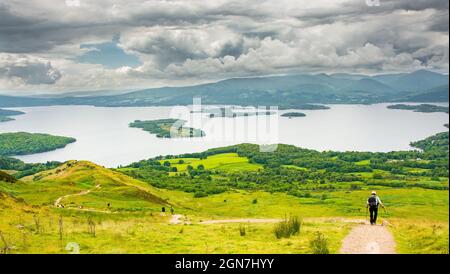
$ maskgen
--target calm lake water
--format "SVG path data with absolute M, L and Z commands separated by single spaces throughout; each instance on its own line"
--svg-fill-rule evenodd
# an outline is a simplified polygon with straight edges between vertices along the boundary
M 45 153 L 16 157 L 26 162 L 42 162 L 54 160 L 62 161 L 74 159 L 79 160 L 89 160 L 108 167 L 114 167 L 161 155 L 177 154 L 202 151 L 211 148 L 247 142 L 260 144 L 275 143 L 291 144 L 301 147 L 319 150 L 358 151 L 377 151 L 410 150 L 409 143 L 447 130 L 442 124 L 450 122 L 446 113 L 418 113 L 406 110 L 390 110 L 386 108 L 387 104 L 377 104 L 373 105 L 330 105 L 331 109 L 327 110 L 302 111 L 307 117 L 289 119 L 279 115 L 290 110 L 282 111 L 277 115 L 228 118 L 207 118 L 207 115 L 199 113 L 192 114 L 184 108 L 161 107 L 108 108 L 85 106 L 66 106 L 15 108 L 27 114 L 15 117 L 15 121 L 0 123 L 0 133 L 24 131 L 74 137 L 78 141 L 62 149 Z M 163 139 L 137 128 L 131 128 L 127 125 L 134 120 L 152 120 L 171 117 L 189 120 L 188 125 L 202 128 L 207 136 L 202 138 Z

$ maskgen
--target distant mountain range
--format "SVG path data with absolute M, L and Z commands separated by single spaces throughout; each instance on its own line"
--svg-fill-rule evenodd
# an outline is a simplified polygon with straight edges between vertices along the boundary
M 193 97 L 200 97 L 203 104 L 263 105 L 268 106 L 277 105 L 284 108 L 294 108 L 299 105 L 310 103 L 320 103 L 324 104 L 337 103 L 361 103 L 366 104 L 382 102 L 449 102 L 449 76 L 425 70 L 420 70 L 411 73 L 389 74 L 370 76 L 358 74 L 308 74 L 281 76 L 244 78 L 235 78 L 221 81 L 214 83 L 182 87 L 169 87 L 145 89 L 116 95 L 77 96 L 73 95 L 49 97 L 24 97 L 0 96 L 0 107 L 41 106 L 54 105 L 128 106 L 183 105 L 191 104 Z

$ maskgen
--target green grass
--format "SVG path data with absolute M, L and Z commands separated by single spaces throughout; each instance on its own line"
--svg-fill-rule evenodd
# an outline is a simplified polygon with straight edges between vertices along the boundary
M 397 253 L 416 254 L 428 254 L 432 253 L 437 254 L 449 254 L 449 229 L 448 222 L 435 222 L 427 220 L 413 220 L 395 219 L 391 221 L 393 225 L 391 229 L 395 237 L 397 244 Z
M 56 199 L 62 196 L 80 193 L 82 191 L 92 190 L 88 195 L 78 196 L 74 196 L 63 199 L 61 203 L 69 205 L 100 208 L 104 208 L 109 202 L 118 207 L 127 207 L 131 208 L 140 207 L 150 207 L 154 209 L 158 208 L 165 203 L 164 199 L 159 196 L 161 192 L 157 189 L 147 184 L 129 177 L 121 173 L 109 170 L 88 162 L 82 162 L 70 161 L 55 169 L 47 171 L 28 177 L 24 178 L 22 182 L 15 184 L 0 184 L 0 190 L 6 191 L 24 199 L 29 203 L 35 205 L 53 205 Z
M 397 243 L 397 251 L 401 253 L 448 253 L 448 243 L 449 201 L 448 190 L 435 190 L 419 188 L 393 188 L 385 186 L 371 186 L 361 185 L 362 190 L 311 190 L 310 198 L 299 198 L 280 192 L 272 193 L 261 191 L 231 190 L 223 193 L 195 199 L 194 194 L 171 190 L 158 189 L 121 173 L 86 162 L 71 161 L 55 169 L 42 172 L 26 178 L 21 182 L 12 184 L 0 182 L 0 228 L 8 242 L 16 247 L 13 253 L 66 253 L 65 245 L 70 242 L 80 243 L 81 253 L 311 253 L 310 243 L 320 231 L 327 239 L 331 253 L 337 253 L 344 238 L 355 224 L 345 223 L 343 219 L 364 219 L 366 215 L 365 202 L 372 189 L 376 190 L 387 207 L 387 213 L 380 211 L 380 221 L 386 220 L 391 224 L 390 228 Z M 303 221 L 300 233 L 287 239 L 276 239 L 273 232 L 275 223 L 244 224 L 247 235 L 241 236 L 238 229 L 243 225 L 236 223 L 201 225 L 199 221 L 219 219 L 254 218 L 281 219 L 289 215 L 302 217 Z M 175 166 L 202 165 L 209 169 L 227 168 L 233 172 L 238 165 L 253 165 L 245 158 L 233 153 L 214 155 L 205 159 L 184 158 L 185 164 L 178 164 L 179 159 L 168 160 Z M 169 225 L 170 216 L 160 216 L 161 206 L 173 205 L 175 213 L 186 215 L 193 225 Z M 65 209 L 52 208 L 54 201 L 60 196 L 79 193 L 86 190 L 93 190 L 89 194 L 64 198 Z M 57 219 L 62 215 L 64 223 L 63 241 L 59 239 Z M 88 220 L 94 220 L 96 227 L 96 237 L 88 233 Z M 34 215 L 39 217 L 41 232 L 37 234 Z M 80 205 L 93 211 L 77 210 Z M 101 184 L 99 190 L 94 187 Z
M 162 164 L 167 161 L 171 163 L 171 167 L 176 167 L 178 172 L 186 172 L 189 165 L 196 169 L 199 165 L 203 165 L 207 170 L 216 170 L 232 172 L 247 171 L 257 171 L 263 169 L 262 165 L 250 163 L 247 157 L 241 157 L 236 153 L 224 153 L 210 156 L 205 159 L 193 158 L 180 158 L 164 160 L 160 161 Z M 185 163 L 179 164 L 180 160 Z
M 291 168 L 293 169 L 307 171 L 308 169 L 304 167 L 300 167 L 293 165 L 283 165 L 283 167 L 287 168 Z
M 25 228 L 21 231 L 17 229 L 9 229 L 5 234 L 6 240 L 16 246 L 15 253 L 68 253 L 65 248 L 68 243 L 74 242 L 80 245 L 80 253 L 219 253 L 311 253 L 309 242 L 314 236 L 317 231 L 326 233 L 332 252 L 337 252 L 343 237 L 348 233 L 350 225 L 342 223 L 321 223 L 307 222 L 303 224 L 301 233 L 288 239 L 276 239 L 273 233 L 273 224 L 246 224 L 246 236 L 240 236 L 238 224 L 202 225 L 186 225 L 182 226 L 163 223 L 160 217 L 147 215 L 143 218 L 129 218 L 125 220 L 114 220 L 98 218 L 94 218 L 96 225 L 96 237 L 88 233 L 87 216 L 63 216 L 63 239 L 60 241 L 57 221 L 59 217 L 44 213 L 39 215 L 42 233 L 36 234 L 33 217 L 29 216 L 7 220 L 14 225 L 25 224 Z
M 363 160 L 358 162 L 354 163 L 357 165 L 369 165 L 371 163 L 370 160 Z

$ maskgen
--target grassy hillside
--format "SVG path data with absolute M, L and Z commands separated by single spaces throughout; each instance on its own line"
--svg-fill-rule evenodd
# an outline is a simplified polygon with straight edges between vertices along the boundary
M 256 191 L 232 191 L 201 198 L 194 198 L 192 194 L 175 191 L 148 189 L 151 193 L 170 198 L 169 202 L 175 206 L 175 213 L 186 215 L 191 225 L 169 225 L 170 214 L 164 216 L 159 213 L 159 208 L 133 208 L 138 204 L 142 205 L 142 199 L 137 190 L 127 197 L 126 206 L 116 207 L 118 203 L 106 188 L 117 191 L 116 182 L 124 180 L 140 187 L 142 183 L 126 178 L 117 179 L 115 172 L 104 170 L 108 176 L 96 177 L 103 182 L 102 188 L 93 196 L 88 195 L 64 199 L 65 209 L 55 208 L 51 205 L 46 206 L 46 200 L 53 201 L 55 188 L 47 186 L 41 187 L 55 174 L 47 174 L 43 181 L 27 178 L 29 181 L 15 185 L 0 183 L 3 188 L 2 193 L 12 192 L 25 201 L 10 197 L 1 204 L 1 229 L 10 243 L 18 248 L 12 252 L 21 253 L 66 253 L 65 247 L 68 242 L 78 242 L 82 253 L 260 253 L 311 253 L 309 242 L 313 240 L 317 232 L 323 233 L 328 240 L 329 249 L 333 253 L 338 251 L 343 238 L 356 223 L 345 221 L 364 219 L 365 214 L 364 203 L 367 194 L 365 190 L 351 191 L 319 192 L 328 196 L 324 198 L 298 198 L 287 194 Z M 436 253 L 448 253 L 448 192 L 444 191 L 416 189 L 393 189 L 377 188 L 388 209 L 387 213 L 380 212 L 381 218 L 390 222 L 398 243 L 398 252 L 413 253 L 427 252 Z M 282 218 L 286 215 L 302 216 L 303 222 L 300 234 L 286 239 L 277 239 L 273 234 L 274 223 L 231 223 L 203 225 L 199 221 L 244 218 Z M 85 168 L 87 163 L 83 163 L 63 173 L 60 178 L 55 177 L 64 188 L 65 181 L 77 178 L 83 173 L 91 174 Z M 112 209 L 108 209 L 103 202 L 105 197 L 112 202 Z M 60 240 L 59 219 L 63 219 L 63 234 Z M 37 188 L 28 188 L 35 183 L 42 186 Z M 48 198 L 43 200 L 33 197 L 42 195 Z M 239 231 L 245 228 L 245 236 L 241 236 Z M 79 193 L 80 187 L 68 193 Z M 93 223 L 95 227 L 95 235 L 91 232 Z M 77 209 L 76 205 L 84 205 L 83 209 Z M 424 243 L 415 247 L 414 243 Z M 30 202 L 34 207 L 24 203 Z M 36 220 L 40 223 L 37 229 Z M 22 240 L 25 233 L 26 241 Z
M 0 170 L 0 181 L 11 183 L 15 183 L 17 181 L 14 177 L 7 173 Z
M 80 245 L 82 253 L 234 253 L 244 252 L 257 253 L 309 253 L 309 241 L 313 239 L 317 231 L 327 232 L 330 244 L 330 250 L 337 252 L 341 241 L 350 227 L 347 223 L 324 223 L 312 221 L 304 223 L 301 235 L 286 239 L 278 240 L 273 236 L 273 223 L 245 224 L 246 236 L 240 236 L 241 224 L 202 225 L 197 222 L 217 217 L 234 218 L 242 216 L 239 212 L 215 213 L 208 207 L 198 204 L 191 194 L 175 191 L 159 190 L 120 173 L 109 170 L 88 162 L 68 162 L 58 168 L 31 176 L 16 184 L 0 183 L 0 192 L 9 198 L 3 199 L 1 216 L 2 220 L 0 227 L 8 243 L 15 246 L 13 253 L 66 253 L 65 247 L 68 242 L 75 242 Z M 160 207 L 173 205 L 177 213 L 185 214 L 192 224 L 178 226 L 169 224 L 170 215 L 160 215 Z M 234 200 L 232 192 L 216 197 L 229 199 L 230 210 L 242 204 L 243 200 Z M 64 208 L 55 208 L 54 201 L 63 196 Z M 249 214 L 258 218 L 271 217 L 271 214 Z M 92 191 L 84 195 L 72 196 L 83 192 L 92 189 Z M 277 214 L 276 218 L 282 218 L 286 212 Z M 64 230 L 60 234 L 60 220 Z M 106 202 L 111 203 L 111 207 L 107 207 Z
M 245 157 L 241 157 L 236 153 L 222 153 L 220 154 L 214 155 L 204 158 L 206 159 L 194 158 L 178 158 L 174 159 L 160 160 L 160 164 L 168 166 L 172 168 L 176 168 L 178 174 L 187 172 L 189 167 L 196 169 L 203 168 L 209 170 L 227 171 L 231 172 L 244 171 L 258 171 L 262 169 L 262 165 L 249 163 L 249 159 Z
M 85 161 L 69 161 L 54 169 L 46 171 L 24 178 L 19 186 L 10 189 L 15 195 L 23 198 L 33 205 L 54 205 L 56 200 L 60 197 L 64 197 L 60 202 L 66 209 L 77 208 L 81 206 L 85 209 L 106 209 L 109 202 L 110 205 L 109 210 L 132 210 L 136 208 L 140 210 L 151 209 L 159 210 L 160 206 L 169 204 L 165 199 L 159 196 L 162 193 L 153 187 L 122 174 Z M 88 191 L 90 192 L 83 195 L 77 194 Z M 35 195 L 37 191 L 40 195 Z
M 257 146 L 247 144 L 210 150 L 200 153 L 161 157 L 142 161 L 114 171 L 86 161 L 70 161 L 51 169 L 39 172 L 12 183 L 0 179 L 0 229 L 13 253 L 67 253 L 67 243 L 77 243 L 81 253 L 312 253 L 311 243 L 321 232 L 327 240 L 327 247 L 331 253 L 337 253 L 344 238 L 353 227 L 366 219 L 366 199 L 372 190 L 376 189 L 388 211 L 380 211 L 380 222 L 385 222 L 394 235 L 399 253 L 448 253 L 449 204 L 448 185 L 448 155 L 443 133 L 431 137 L 416 144 L 422 151 L 382 153 L 336 152 L 320 152 L 281 145 L 275 153 L 260 153 Z M 278 222 L 286 216 L 298 216 L 301 221 L 300 232 L 287 238 L 277 238 L 274 232 Z M 161 213 L 161 207 L 167 208 L 166 213 Z M 170 206 L 175 210 L 174 215 L 170 213 Z M 4 244 L 0 242 L 0 251 Z

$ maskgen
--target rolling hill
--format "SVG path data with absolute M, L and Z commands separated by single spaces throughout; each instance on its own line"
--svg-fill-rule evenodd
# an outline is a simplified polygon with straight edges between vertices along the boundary
M 374 79 L 399 91 L 425 91 L 439 86 L 448 85 L 448 76 L 432 72 L 425 70 L 419 70 L 414 72 L 406 74 L 382 75 L 373 77 Z
M 426 99 L 435 102 L 448 101 L 448 75 L 421 70 L 410 73 L 375 75 L 375 76 L 356 74 L 306 74 L 279 76 L 244 78 L 234 78 L 212 83 L 193 86 L 179 87 L 169 87 L 145 89 L 118 95 L 106 96 L 59 96 L 52 98 L 0 96 L 0 107 L 34 106 L 45 105 L 76 105 L 113 106 L 144 106 L 167 105 L 184 105 L 191 104 L 193 97 L 201 97 L 203 104 L 267 105 L 265 106 L 276 105 L 286 108 L 294 108 L 300 104 L 311 103 L 365 103 L 388 102 Z
M 54 169 L 41 172 L 31 176 L 23 178 L 21 184 L 26 184 L 26 187 L 19 185 L 15 190 L 18 196 L 35 205 L 46 205 L 63 206 L 66 208 L 90 210 L 131 210 L 134 208 L 139 208 L 143 209 L 147 208 L 158 209 L 162 206 L 166 206 L 170 205 L 168 201 L 162 197 L 163 193 L 157 189 L 147 184 L 131 178 L 121 173 L 110 170 L 86 161 L 69 161 Z M 34 195 L 37 191 L 41 194 L 38 196 Z
M 380 219 L 388 222 L 399 253 L 448 253 L 448 131 L 426 139 L 416 144 L 422 151 L 380 153 L 348 152 L 320 152 L 283 145 L 274 153 L 261 153 L 257 145 L 245 144 L 195 153 L 144 160 L 119 169 L 108 169 L 87 161 L 69 161 L 54 168 L 25 177 L 14 183 L 0 181 L 0 230 L 10 248 L 9 253 L 67 253 L 66 244 L 75 242 L 79 245 L 81 253 L 272 253 L 312 253 L 310 247 L 319 232 L 328 240 L 327 245 L 331 253 L 337 253 L 349 231 L 364 219 L 366 197 L 373 189 L 378 190 L 389 212 L 380 212 Z M 283 216 L 299 216 L 302 220 L 300 234 L 281 239 L 273 233 Z M 161 213 L 161 207 L 174 207 L 175 213 Z M 0 253 L 5 245 L 0 242 Z

